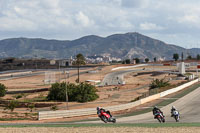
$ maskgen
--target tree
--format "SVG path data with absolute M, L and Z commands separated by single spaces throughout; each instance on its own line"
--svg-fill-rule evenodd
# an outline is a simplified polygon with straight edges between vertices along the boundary
M 134 58 L 134 59 L 136 62 L 136 64 L 140 63 L 140 62 L 139 58 Z
M 174 55 L 173 53 L 173 58 L 176 62 L 179 58 L 179 54 L 177 53 L 176 53 Z
M 79 53 L 79 54 L 76 55 L 76 59 L 73 63 L 73 65 L 76 65 L 77 66 L 78 74 L 77 83 L 81 82 L 80 81 L 80 75 L 79 71 L 80 69 L 80 65 L 85 65 L 85 59 L 83 55 Z
M 182 63 L 183 61 L 184 55 L 182 51 L 181 57 L 182 59 Z
M 145 62 L 148 63 L 149 61 L 149 59 L 147 58 L 145 58 Z
M 125 62 L 125 64 L 130 64 L 131 63 L 130 59 L 126 59 Z
M 131 63 L 130 59 L 126 59 L 122 61 L 122 64 L 130 64 Z
M 200 55 L 198 53 L 197 56 L 197 60 L 200 60 Z
M 0 83 L 0 97 L 1 97 L 5 96 L 6 92 L 6 86 L 5 85 Z
M 157 60 L 156 56 L 155 58 L 154 56 L 154 62 L 158 61 Z
M 190 59 L 188 60 L 192 59 L 192 56 L 191 55 L 188 55 L 187 59 Z

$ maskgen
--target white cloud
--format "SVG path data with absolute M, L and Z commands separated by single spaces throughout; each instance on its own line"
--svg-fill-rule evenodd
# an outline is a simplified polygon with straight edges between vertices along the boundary
M 140 24 L 140 29 L 143 30 L 163 30 L 164 28 L 153 23 L 150 23 L 147 22 Z
M 125 7 L 132 8 L 144 8 L 148 6 L 149 4 L 149 0 L 121 0 L 121 5 Z
M 95 23 L 93 21 L 89 19 L 89 17 L 82 12 L 80 11 L 77 15 L 76 13 L 76 19 L 78 24 L 79 22 L 82 26 L 87 27 L 92 25 Z
M 186 36 L 191 35 L 190 39 L 197 41 L 200 39 L 196 35 L 200 34 L 200 24 L 199 26 L 200 18 L 200 1 L 192 0 L 131 0 L 79 0 L 0 0 L 0 39 L 23 36 L 28 37 L 37 37 L 61 39 L 74 39 L 85 35 L 92 34 L 105 36 L 110 34 L 119 33 L 132 32 L 136 31 L 148 35 L 157 35 L 158 39 L 162 39 L 165 41 L 170 40 L 169 36 L 172 34 L 176 36 L 177 40 L 174 40 L 174 42 L 184 45 L 182 46 L 189 45 L 180 40 Z
M 37 27 L 33 22 L 23 19 L 17 18 L 11 18 L 13 19 L 7 18 L 0 18 L 0 22 L 4 22 L 2 23 L 0 23 L 0 31 L 20 31 L 18 30 L 23 31 L 34 31 L 38 28 Z M 12 22 L 14 21 L 15 23 Z

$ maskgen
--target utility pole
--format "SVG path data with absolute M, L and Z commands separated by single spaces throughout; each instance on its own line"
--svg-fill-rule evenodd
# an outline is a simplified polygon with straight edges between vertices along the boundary
M 65 76 L 65 82 L 66 80 L 67 79 L 68 79 L 68 83 L 66 81 L 66 109 L 68 110 L 69 109 L 68 104 L 68 100 L 69 102 L 68 98 L 68 94 L 67 89 L 68 91 L 67 84 L 68 86 L 69 80 L 69 71 L 66 71 Z M 67 78 L 66 77 L 67 75 Z
M 183 51 L 181 57 L 182 59 L 182 63 L 183 61 L 183 57 L 184 59 Z
M 60 64 L 61 60 L 59 60 L 59 84 L 61 79 L 60 70 Z

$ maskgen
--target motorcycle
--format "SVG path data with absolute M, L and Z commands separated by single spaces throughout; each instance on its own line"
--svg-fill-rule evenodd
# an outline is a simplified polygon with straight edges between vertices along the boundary
M 98 115 L 101 120 L 106 123 L 109 122 L 116 123 L 116 119 L 109 114 L 110 113 L 104 112 L 103 111 L 98 114 Z
M 155 117 L 160 123 L 163 122 L 164 124 L 165 120 L 165 119 L 161 112 L 157 112 L 155 115 Z
M 179 123 L 180 116 L 179 112 L 176 110 L 172 112 L 173 116 L 177 123 L 178 121 Z

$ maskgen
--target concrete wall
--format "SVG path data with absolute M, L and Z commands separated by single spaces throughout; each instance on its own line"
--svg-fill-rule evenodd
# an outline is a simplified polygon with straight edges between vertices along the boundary
M 184 84 L 175 88 L 165 91 L 160 93 L 160 97 L 164 97 L 165 96 L 173 93 L 183 89 L 193 84 L 198 82 L 199 80 L 200 79 L 195 79 L 197 80 L 194 80 L 190 82 Z
M 192 81 L 175 88 L 165 91 L 161 93 L 156 94 L 142 99 L 137 101 L 126 104 L 118 105 L 108 107 L 104 107 L 107 109 L 111 111 L 111 112 L 123 110 L 129 109 L 145 103 L 155 100 L 170 94 L 178 91 L 187 87 L 188 87 L 193 84 L 198 82 L 200 80 L 198 79 Z M 39 112 L 39 118 L 37 119 L 41 120 L 46 119 L 59 118 L 72 117 L 79 116 L 92 115 L 96 114 L 96 108 L 89 108 L 85 109 L 80 109 L 72 110 L 54 111 L 47 111 Z
M 24 72 L 18 72 L 5 74 L 1 74 L 0 77 L 7 77 L 20 76 L 30 74 L 32 74 L 32 71 L 28 71 Z
M 141 101 L 141 105 L 142 104 L 155 100 L 160 98 L 160 94 L 161 93 L 157 94 L 144 98 L 139 101 Z

